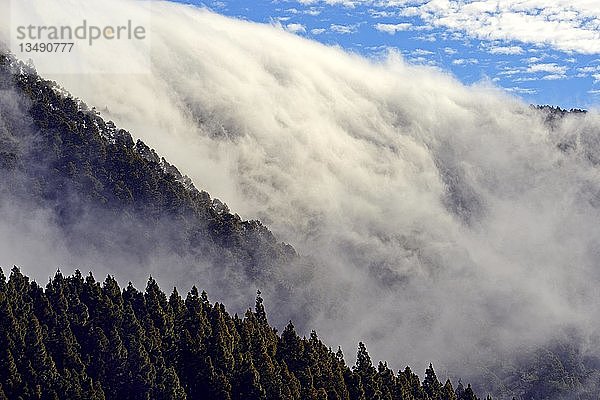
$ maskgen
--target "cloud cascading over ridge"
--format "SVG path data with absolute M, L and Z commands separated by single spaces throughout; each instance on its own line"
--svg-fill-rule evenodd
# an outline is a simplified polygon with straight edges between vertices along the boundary
M 303 39 L 275 27 L 239 21 L 187 6 L 156 1 L 152 10 L 152 74 L 124 75 L 81 74 L 49 76 L 156 149 L 192 178 L 197 186 L 222 199 L 245 218 L 260 218 L 283 240 L 288 241 L 319 266 L 311 285 L 323 300 L 311 324 L 330 342 L 352 349 L 356 340 L 366 340 L 374 357 L 419 366 L 424 360 L 455 368 L 468 359 L 492 357 L 520 346 L 542 343 L 565 328 L 574 326 L 587 333 L 598 333 L 598 326 L 591 316 L 598 315 L 600 243 L 600 176 L 597 169 L 600 116 L 596 113 L 564 119 L 551 130 L 540 115 L 518 100 L 488 86 L 466 87 L 444 73 L 407 65 L 394 53 L 381 64 Z M 113 12 L 116 2 L 94 3 L 98 14 Z M 45 3 L 22 0 L 43 15 Z M 132 47 L 132 62 L 143 57 Z M 111 53 L 93 55 L 110 61 Z

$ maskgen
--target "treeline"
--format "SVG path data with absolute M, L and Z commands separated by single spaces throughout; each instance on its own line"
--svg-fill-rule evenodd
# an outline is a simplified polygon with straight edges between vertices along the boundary
M 137 291 L 130 283 L 123 291 L 113 277 L 107 277 L 103 283 L 97 282 L 91 274 L 85 278 L 78 272 L 71 276 L 63 276 L 59 271 L 43 289 L 14 267 L 8 280 L 0 269 L 0 399 L 154 399 L 252 399 L 439 400 L 476 400 L 472 389 L 459 383 L 455 391 L 450 381 L 441 383 L 430 365 L 423 381 L 407 367 L 395 374 L 384 362 L 373 366 L 365 345 L 359 344 L 356 365 L 351 368 L 346 365 L 341 350 L 334 352 L 321 342 L 314 330 L 309 338 L 299 337 L 291 321 L 280 335 L 268 323 L 264 305 L 259 292 L 254 310 L 248 310 L 242 318 L 229 315 L 221 303 L 212 304 L 205 293 L 193 288 L 184 298 L 175 290 L 168 297 L 151 277 L 144 292 Z
M 587 114 L 587 110 L 578 108 L 564 109 L 558 106 L 544 105 L 530 105 L 531 108 L 541 113 L 544 119 L 544 122 L 552 128 L 556 128 L 557 123 L 567 116 L 583 116 Z
M 546 105 L 530 105 L 535 109 L 546 112 L 552 114 L 563 116 L 570 113 L 573 114 L 586 114 L 588 110 L 578 108 L 564 109 L 558 106 Z

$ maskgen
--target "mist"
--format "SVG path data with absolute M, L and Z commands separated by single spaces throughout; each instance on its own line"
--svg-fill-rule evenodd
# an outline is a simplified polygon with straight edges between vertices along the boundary
M 299 257 L 291 247 L 278 242 L 263 226 L 252 223 L 244 225 L 237 216 L 229 214 L 218 220 L 214 213 L 226 212 L 227 208 L 220 201 L 200 192 L 173 166 L 164 161 L 158 166 L 159 156 L 140 142 L 134 145 L 130 134 L 106 123 L 84 104 L 66 103 L 79 108 L 78 117 L 64 112 L 64 103 L 46 93 L 31 95 L 28 90 L 14 84 L 15 79 L 40 79 L 27 65 L 10 61 L 0 69 L 0 255 L 0 266 L 6 274 L 14 264 L 42 286 L 57 271 L 70 274 L 76 270 L 102 281 L 107 274 L 117 277 L 123 286 L 130 282 L 142 289 L 150 275 L 167 290 L 177 286 L 184 294 L 194 285 L 209 292 L 213 301 L 226 302 L 231 312 L 241 314 L 254 304 L 254 297 L 258 288 L 275 300 L 271 314 L 277 320 L 300 316 L 315 303 L 311 287 L 303 284 L 310 279 L 314 266 Z M 184 187 L 166 188 L 174 196 L 182 196 L 181 209 L 169 211 L 157 199 L 136 195 L 133 202 L 114 200 L 104 186 L 112 184 L 110 179 L 102 181 L 102 154 L 94 161 L 94 155 L 107 144 L 109 152 L 117 152 L 116 159 L 125 162 L 138 162 L 138 167 L 125 172 L 135 175 L 136 184 L 143 184 L 144 179 L 184 181 Z M 64 171 L 60 153 L 73 144 L 68 132 L 60 131 L 57 142 L 53 132 L 31 111 L 40 105 L 58 110 L 59 118 L 75 121 L 81 129 L 93 122 L 97 126 L 96 137 L 83 137 L 84 146 L 73 150 L 69 171 Z M 224 224 L 233 230 L 223 242 L 213 224 Z M 96 169 L 82 180 L 77 170 L 87 168 Z M 143 158 L 146 164 L 133 155 L 120 153 L 119 145 Z M 288 282 L 298 283 L 298 289 L 290 290 Z M 63 90 L 47 83 L 53 89 L 64 95 Z M 78 120 L 79 115 L 87 115 L 89 119 Z M 94 182 L 93 187 L 86 186 L 86 180 Z M 83 157 L 84 163 L 78 163 L 77 157 Z M 238 241 L 232 236 L 237 234 L 241 236 Z M 285 264 L 288 271 L 282 270 L 281 264 Z M 97 195 L 98 190 L 108 197 Z M 202 210 L 197 212 L 185 206 Z M 90 157 L 93 163 L 85 164 Z
M 161 153 L 204 190 L 221 199 L 244 218 L 261 219 L 280 239 L 290 243 L 315 266 L 307 290 L 294 280 L 289 285 L 314 296 L 311 319 L 302 323 L 334 347 L 339 343 L 350 357 L 358 340 L 366 341 L 373 359 L 387 359 L 395 369 L 409 364 L 419 371 L 431 361 L 448 374 L 465 374 L 469 367 L 548 342 L 576 328 L 592 351 L 599 330 L 600 192 L 600 114 L 593 110 L 585 115 L 571 115 L 549 125 L 544 114 L 486 82 L 466 87 L 444 71 L 408 64 L 395 52 L 380 60 L 371 60 L 295 36 L 277 27 L 235 20 L 202 9 L 164 2 L 152 2 L 151 73 L 129 74 L 40 74 L 57 82 Z M 146 49 L 129 48 L 132 56 L 125 61 L 108 53 L 93 53 L 83 62 L 134 62 L 144 59 Z M 296 315 L 282 305 L 274 323 L 280 326 Z M 111 13 L 117 2 L 94 3 L 94 13 Z M 44 3 L 25 0 L 42 15 L 55 11 Z M 135 3 L 127 1 L 128 9 L 135 10 Z M 4 265 L 16 262 L 1 257 Z M 166 280 L 177 281 L 176 273 Z

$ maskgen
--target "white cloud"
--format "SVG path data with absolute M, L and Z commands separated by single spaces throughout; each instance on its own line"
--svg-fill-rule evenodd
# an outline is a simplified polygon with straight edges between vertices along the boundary
M 520 60 L 529 64 L 532 64 L 537 63 L 543 60 L 543 58 L 541 57 L 529 57 L 531 58 L 527 58 Z
M 565 66 L 560 66 L 555 63 L 542 63 L 540 64 L 535 64 L 531 65 L 527 68 L 526 72 L 531 73 L 546 72 L 548 73 L 564 75 L 568 68 Z
M 436 42 L 437 40 L 437 38 L 435 34 L 429 34 L 425 35 L 420 35 L 415 37 L 415 39 L 424 41 L 429 42 Z
M 319 35 L 327 31 L 323 28 L 314 28 L 313 30 L 312 28 L 310 32 L 314 35 Z
M 453 55 L 458 53 L 459 52 L 455 49 L 450 47 L 445 47 L 443 52 L 449 55 Z
M 335 33 L 342 34 L 349 34 L 356 33 L 358 29 L 359 25 L 360 24 L 352 24 L 348 25 L 340 24 L 331 24 L 329 30 Z
M 517 55 L 525 53 L 524 52 L 523 48 L 519 46 L 499 46 L 497 47 L 491 47 L 488 51 L 492 54 Z
M 537 93 L 537 90 L 532 88 L 512 87 L 508 88 L 505 88 L 505 90 L 509 92 L 521 94 L 532 95 Z
M 285 10 L 285 12 L 296 15 L 299 14 L 303 14 L 313 16 L 317 16 L 321 14 L 321 11 L 316 8 L 312 7 L 307 9 L 301 10 L 296 9 L 298 8 L 292 8 Z
M 395 17 L 397 16 L 397 12 L 393 11 L 383 10 L 369 9 L 368 11 L 371 17 L 376 19 L 381 18 L 388 18 Z
M 526 43 L 547 45 L 559 50 L 591 54 L 600 53 L 600 8 L 597 1 L 583 0 L 557 0 L 550 2 L 546 0 L 504 0 L 500 2 L 496 0 L 482 0 L 470 2 L 451 0 L 432 0 L 418 7 L 418 16 L 438 26 L 464 32 L 472 37 L 485 40 L 516 40 Z
M 300 0 L 305 4 L 323 3 L 331 5 L 343 5 L 350 8 L 359 5 L 376 6 L 387 9 L 397 9 L 399 15 L 411 17 L 418 16 L 433 25 L 464 33 L 470 37 L 485 40 L 518 41 L 531 44 L 549 46 L 558 50 L 588 54 L 600 54 L 600 6 L 596 0 L 479 0 L 475 1 L 453 0 L 420 0 L 416 1 L 368 0 L 345 1 L 341 0 Z
M 510 76 L 524 72 L 522 68 L 514 67 L 505 67 L 497 74 L 499 75 L 506 76 Z
M 304 25 L 297 23 L 291 23 L 286 25 L 286 30 L 293 33 L 305 33 L 306 31 L 306 29 Z
M 578 72 L 586 74 L 596 72 L 600 72 L 600 66 L 587 66 L 585 67 L 581 67 L 577 68 L 577 70 Z
M 374 25 L 374 28 L 379 31 L 387 33 L 393 36 L 396 32 L 409 30 L 412 26 L 412 24 L 408 23 L 390 24 L 378 23 Z
M 419 48 L 415 49 L 410 52 L 412 55 L 421 56 L 425 56 L 435 54 L 434 52 L 427 50 Z
M 537 81 L 540 79 L 536 77 L 532 77 L 530 76 L 528 77 L 521 77 L 513 79 L 511 80 L 514 82 L 530 82 Z
M 478 62 L 480 61 L 474 58 L 461 58 L 459 59 L 454 59 L 452 62 L 453 65 L 472 65 L 480 63 Z
M 545 80 L 559 80 L 566 79 L 567 77 L 566 75 L 562 74 L 549 74 L 544 76 L 540 79 Z
M 364 0 L 296 0 L 301 4 L 306 5 L 310 5 L 318 3 L 323 2 L 329 5 L 341 5 L 345 7 L 352 8 L 356 6 L 364 3 Z
M 415 56 L 417 57 L 412 57 L 408 58 L 408 61 L 412 64 L 417 65 L 421 65 L 436 66 L 438 65 L 437 61 L 431 59 L 423 56 Z

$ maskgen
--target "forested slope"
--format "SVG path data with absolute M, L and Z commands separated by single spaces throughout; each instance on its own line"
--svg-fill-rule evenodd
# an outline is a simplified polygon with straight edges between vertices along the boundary
M 225 285 L 236 285 L 242 280 L 268 281 L 283 288 L 282 267 L 289 268 L 300 260 L 292 247 L 276 240 L 269 230 L 258 221 L 246 221 L 229 211 L 227 206 L 207 193 L 196 189 L 190 180 L 140 140 L 134 141 L 129 133 L 102 119 L 97 112 L 71 96 L 53 82 L 42 79 L 35 70 L 4 53 L 0 57 L 0 92 L 2 99 L 0 110 L 0 193 L 7 202 L 48 212 L 72 251 L 86 255 L 92 248 L 108 265 L 118 258 L 124 260 L 118 267 L 130 269 L 141 268 L 161 254 L 176 255 L 191 264 L 177 272 L 180 280 L 197 279 L 201 271 L 212 270 L 213 280 Z M 194 272 L 193 265 L 204 265 L 204 269 Z

